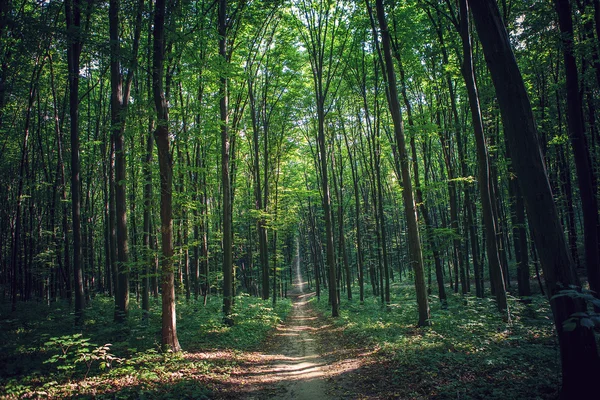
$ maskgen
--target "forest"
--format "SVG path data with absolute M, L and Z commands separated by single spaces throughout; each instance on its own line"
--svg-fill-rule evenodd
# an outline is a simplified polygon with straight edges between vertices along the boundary
M 600 0 L 0 0 L 0 398 L 239 399 L 557 399 L 594 398 L 600 373 L 600 229 L 598 177 L 600 165 Z

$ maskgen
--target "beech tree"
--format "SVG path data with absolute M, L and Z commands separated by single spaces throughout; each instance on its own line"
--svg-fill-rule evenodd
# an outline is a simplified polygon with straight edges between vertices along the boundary
M 399 154 L 403 188 L 403 200 L 408 229 L 409 253 L 415 276 L 415 286 L 417 293 L 417 302 L 419 310 L 419 326 L 426 326 L 430 324 L 430 315 L 425 282 L 419 230 L 417 222 L 417 214 L 409 168 L 409 164 L 404 135 L 404 129 L 396 82 L 396 77 L 391 52 L 391 44 L 385 12 L 382 0 L 376 0 L 376 10 L 381 36 L 384 60 L 381 66 L 383 73 L 387 76 L 386 83 L 386 90 L 390 114 L 393 121 L 395 137 Z
M 594 391 L 594 380 L 600 371 L 600 361 L 593 331 L 579 322 L 573 328 L 565 326 L 565 322 L 576 313 L 586 313 L 586 303 L 576 294 L 563 293 L 567 288 L 580 286 L 555 205 L 539 145 L 537 130 L 528 96 L 497 5 L 494 0 L 470 2 L 478 34 L 486 56 L 486 61 L 495 86 L 514 166 L 524 198 L 544 273 L 559 339 L 563 377 L 561 397 L 565 399 L 583 396 Z
M 155 108 L 157 115 L 156 129 L 154 133 L 157 147 L 160 170 L 160 206 L 162 250 L 161 271 L 162 309 L 162 345 L 174 351 L 181 351 L 177 336 L 173 260 L 173 234 L 172 201 L 172 189 L 173 171 L 168 122 L 169 121 L 168 106 L 163 87 L 165 48 L 165 32 L 166 0 L 156 0 L 154 14 L 152 79 Z

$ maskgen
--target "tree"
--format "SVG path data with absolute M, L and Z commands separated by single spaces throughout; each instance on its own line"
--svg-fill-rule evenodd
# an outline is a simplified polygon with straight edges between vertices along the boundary
M 162 311 L 162 345 L 174 351 L 182 350 L 177 337 L 173 260 L 173 229 L 172 206 L 172 187 L 173 171 L 168 124 L 168 107 L 163 86 L 165 51 L 165 22 L 166 0 L 156 0 L 154 14 L 152 78 L 154 100 L 157 116 L 156 129 L 154 134 L 157 147 L 160 172 L 160 207 L 162 251 L 161 269 Z
M 505 281 L 499 255 L 498 242 L 496 231 L 497 218 L 494 214 L 492 199 L 493 188 L 491 182 L 490 167 L 480 107 L 478 90 L 473 67 L 472 48 L 470 35 L 468 6 L 466 0 L 460 0 L 460 19 L 457 25 L 462 39 L 463 61 L 461 71 L 466 84 L 476 142 L 478 165 L 478 177 L 482 206 L 482 211 L 485 229 L 488 260 L 490 267 L 490 272 L 498 309 L 502 312 L 508 312 L 508 307 L 506 297 Z
M 230 325 L 234 323 L 231 315 L 233 300 L 233 285 L 232 225 L 231 202 L 230 156 L 231 153 L 229 131 L 228 100 L 228 84 L 227 71 L 222 71 L 220 78 L 219 96 L 220 100 L 220 120 L 221 142 L 221 182 L 223 190 L 223 198 L 222 206 L 223 218 L 223 296 L 223 308 L 224 322 Z M 228 28 L 227 15 L 227 0 L 219 0 L 218 7 L 219 54 L 224 68 L 227 64 L 228 57 L 227 42 L 227 32 Z
M 514 167 L 524 199 L 535 243 L 540 256 L 559 340 L 563 378 L 561 398 L 568 399 L 585 396 L 595 391 L 595 380 L 600 372 L 600 362 L 593 331 L 578 322 L 574 328 L 566 327 L 565 323 L 574 313 L 586 313 L 586 306 L 582 299 L 560 292 L 572 286 L 581 287 L 574 271 L 573 264 L 554 201 L 538 140 L 537 130 L 529 100 L 523 80 L 510 45 L 509 38 L 495 0 L 483 0 L 468 2 L 472 10 L 478 35 L 481 41 L 487 64 L 495 87 Z
M 583 218 L 585 258 L 590 287 L 598 296 L 600 292 L 600 259 L 599 236 L 600 222 L 598 216 L 597 190 L 594 186 L 595 179 L 589 153 L 582 112 L 582 106 L 580 98 L 579 77 L 574 49 L 574 33 L 571 13 L 572 13 L 570 0 L 556 0 L 555 3 L 558 16 L 566 78 L 567 110 L 567 119 L 569 135 L 573 150 L 576 169 L 580 192 Z
M 121 322 L 127 319 L 129 299 L 129 248 L 128 244 L 126 194 L 126 171 L 124 141 L 124 134 L 126 118 L 135 64 L 137 60 L 143 8 L 143 0 L 138 1 L 138 5 L 132 54 L 133 64 L 130 68 L 124 86 L 121 70 L 121 51 L 119 29 L 119 12 L 120 4 L 119 0 L 110 0 L 109 5 L 109 14 L 111 62 L 111 124 L 113 139 L 115 146 L 115 180 L 116 188 L 115 192 L 116 202 L 117 225 L 118 267 L 119 275 L 117 280 L 118 284 L 115 293 L 116 302 L 115 315 L 115 320 Z
M 383 72 L 386 77 L 386 88 L 389 110 L 392 117 L 397 148 L 399 154 L 403 188 L 403 201 L 408 228 L 409 254 L 411 263 L 415 276 L 415 286 L 417 294 L 417 301 L 419 312 L 418 326 L 428 326 L 430 322 L 429 306 L 427 296 L 419 231 L 409 166 L 408 154 L 406 148 L 401 110 L 396 84 L 396 77 L 391 52 L 391 42 L 384 8 L 382 0 L 376 0 L 376 11 L 381 37 L 383 57 L 384 61 L 381 66 Z
M 83 42 L 83 33 L 81 29 L 81 20 L 82 4 L 80 0 L 66 0 L 65 5 L 65 14 L 70 38 L 67 49 L 68 67 L 70 116 L 71 122 L 70 130 L 71 148 L 71 191 L 72 213 L 73 247 L 73 262 L 75 297 L 75 308 L 76 320 L 79 325 L 83 322 L 83 312 L 85 305 L 81 259 L 81 209 L 80 186 L 80 164 L 79 123 L 79 82 L 80 58 Z M 86 6 L 91 8 L 91 2 Z

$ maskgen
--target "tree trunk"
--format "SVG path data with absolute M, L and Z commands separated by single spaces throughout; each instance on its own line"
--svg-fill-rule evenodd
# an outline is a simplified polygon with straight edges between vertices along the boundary
M 83 324 L 83 311 L 85 304 L 81 259 L 81 224 L 80 175 L 79 132 L 79 84 L 80 56 L 82 47 L 81 22 L 81 5 L 80 0 L 66 0 L 65 5 L 66 21 L 70 39 L 67 47 L 68 69 L 70 114 L 71 128 L 71 191 L 72 213 L 73 251 L 73 262 L 75 297 L 75 315 L 77 324 Z
M 220 119 L 221 141 L 221 178 L 223 202 L 222 206 L 223 220 L 223 267 L 223 309 L 224 323 L 228 325 L 233 325 L 233 320 L 231 315 L 233 300 L 232 296 L 233 286 L 232 234 L 231 199 L 230 158 L 230 140 L 228 126 L 228 80 L 224 71 L 220 78 L 219 96 L 220 98 Z M 225 66 L 227 64 L 227 0 L 219 0 L 218 5 L 219 54 Z
M 467 88 L 475 137 L 478 162 L 478 176 L 482 205 L 482 211 L 485 229 L 488 260 L 490 268 L 491 278 L 498 308 L 500 312 L 507 313 L 508 309 L 504 279 L 499 254 L 496 233 L 496 225 L 493 212 L 492 197 L 492 186 L 490 180 L 489 160 L 486 146 L 478 94 L 473 67 L 472 50 L 469 28 L 469 24 L 467 0 L 460 0 L 461 24 L 461 33 L 463 52 L 463 65 L 461 69 Z
M 123 91 L 120 61 L 119 26 L 119 0 L 110 0 L 109 7 L 110 52 L 111 92 L 111 129 L 115 146 L 115 190 L 117 241 L 117 256 L 118 282 L 115 294 L 115 313 L 114 318 L 116 322 L 123 322 L 128 318 L 129 298 L 129 276 L 128 265 L 129 259 L 128 236 L 126 220 L 126 173 L 124 141 L 124 127 L 125 119 L 123 105 Z
M 355 158 L 349 144 L 346 131 L 342 125 L 345 143 L 351 168 L 354 193 L 355 213 L 356 244 L 357 246 L 357 262 L 359 285 L 359 299 L 362 304 L 364 301 L 364 278 L 363 274 L 364 270 L 364 259 L 361 227 L 360 220 L 361 216 L 360 199 L 360 194 L 358 186 L 357 166 L 355 164 Z
M 581 200 L 584 232 L 584 243 L 586 266 L 590 288 L 598 296 L 600 292 L 600 261 L 598 229 L 599 222 L 598 215 L 598 204 L 594 186 L 594 177 L 585 131 L 579 88 L 579 79 L 574 51 L 573 35 L 574 35 L 571 12 L 571 5 L 569 0 L 556 0 L 556 6 L 562 40 L 563 58 L 565 67 L 566 81 L 568 128 L 573 150 Z
M 562 324 L 576 312 L 586 312 L 586 305 L 582 300 L 567 295 L 555 296 L 571 285 L 579 286 L 579 282 L 574 272 L 573 263 L 554 202 L 539 143 L 531 105 L 496 2 L 492 0 L 470 1 L 477 30 L 496 91 L 513 163 L 523 195 L 534 240 L 540 256 L 559 340 L 563 378 L 562 399 L 582 398 L 596 391 L 595 381 L 600 373 L 600 362 L 593 331 L 578 322 L 573 330 L 566 330 Z
M 144 181 L 144 202 L 143 225 L 144 268 L 142 278 L 142 300 L 143 320 L 147 320 L 149 315 L 150 305 L 149 297 L 150 293 L 150 266 L 153 262 L 154 256 L 152 249 L 152 228 L 151 221 L 153 189 L 151 166 L 152 162 L 154 142 L 154 137 L 151 130 L 146 139 L 146 153 L 144 159 L 143 169 Z M 153 128 L 153 122 L 150 127 Z
M 168 107 L 163 87 L 165 44 L 165 0 L 157 0 L 155 4 L 154 16 L 153 47 L 153 63 L 152 68 L 154 101 L 157 114 L 157 126 L 154 133 L 157 146 L 160 175 L 160 207 L 162 250 L 161 270 L 162 306 L 162 346 L 176 352 L 181 350 L 177 337 L 173 261 L 173 232 L 172 209 L 172 187 L 173 171 L 168 128 Z
M 430 326 L 430 317 L 426 286 L 424 276 L 423 263 L 416 212 L 416 207 L 413 196 L 412 184 L 409 171 L 409 162 L 405 144 L 404 131 L 401 112 L 396 85 L 396 78 L 392 59 L 389 33 L 382 0 L 376 0 L 376 7 L 382 41 L 384 58 L 385 62 L 382 66 L 383 73 L 387 76 L 387 89 L 389 110 L 392 117 L 396 142 L 400 158 L 403 188 L 403 198 L 408 230 L 408 236 L 411 265 L 415 275 L 415 284 L 417 295 L 417 301 L 419 313 L 418 326 Z

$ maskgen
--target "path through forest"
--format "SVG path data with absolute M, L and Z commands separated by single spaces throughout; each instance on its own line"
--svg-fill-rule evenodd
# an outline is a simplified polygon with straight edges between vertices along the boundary
M 311 400 L 340 398 L 340 383 L 345 380 L 344 376 L 364 367 L 370 360 L 371 353 L 344 349 L 339 339 L 341 335 L 328 319 L 318 314 L 308 301 L 315 296 L 315 292 L 309 292 L 298 271 L 296 275 L 293 290 L 287 294 L 293 300 L 293 308 L 285 321 L 280 324 L 266 342 L 263 351 L 242 355 L 243 361 L 225 383 L 222 394 L 224 398 L 233 399 L 306 399 Z
M 318 331 L 328 326 L 320 326 L 317 315 L 308 302 L 315 293 L 305 293 L 305 286 L 298 274 L 292 291 L 288 294 L 293 302 L 293 307 L 287 319 L 277 327 L 275 331 L 265 344 L 265 351 L 252 354 L 246 362 L 232 376 L 233 382 L 239 391 L 237 394 L 244 398 L 251 399 L 279 398 L 284 399 L 308 399 L 313 400 L 327 398 L 327 382 L 326 375 L 327 357 L 320 353 L 318 339 Z M 232 393 L 233 397 L 238 397 Z

